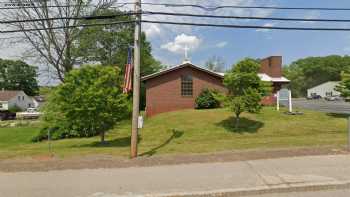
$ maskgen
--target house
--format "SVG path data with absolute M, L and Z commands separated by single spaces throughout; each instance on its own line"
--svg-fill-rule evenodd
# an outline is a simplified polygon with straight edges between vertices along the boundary
M 317 95 L 322 97 L 335 96 L 339 96 L 342 94 L 334 89 L 337 87 L 335 86 L 339 85 L 340 82 L 336 81 L 330 81 L 326 82 L 311 88 L 307 90 L 307 96 L 310 97 L 317 96 Z
M 186 60 L 183 64 L 149 75 L 142 78 L 146 88 L 146 116 L 152 116 L 160 113 L 185 109 L 190 109 L 195 107 L 195 100 L 202 90 L 207 88 L 210 89 L 215 89 L 224 93 L 228 92 L 227 91 L 223 84 L 224 73 L 219 73 L 211 71 L 195 65 Z M 275 94 L 284 84 L 288 84 L 289 80 L 282 76 L 282 57 L 278 56 L 274 56 L 262 60 L 259 76 L 262 80 L 272 82 L 274 91 Z M 271 104 L 277 101 L 273 93 L 271 96 L 264 98 L 263 103 L 266 104 Z
M 24 93 L 23 91 L 14 91 L 4 90 L 0 90 L 0 110 L 8 110 L 12 108 L 12 107 L 16 107 L 16 106 L 22 110 L 26 110 L 26 109 L 31 107 L 35 107 L 35 104 L 32 98 Z

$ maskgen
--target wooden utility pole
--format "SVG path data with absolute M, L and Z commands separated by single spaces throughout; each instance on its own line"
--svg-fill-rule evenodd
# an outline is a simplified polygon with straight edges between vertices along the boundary
M 133 104 L 132 121 L 131 142 L 131 158 L 133 158 L 137 157 L 138 132 L 138 120 L 139 114 L 140 92 L 140 61 L 141 29 L 141 0 L 135 0 L 135 12 L 140 14 L 136 14 L 135 32 L 134 39 L 134 66 L 133 87 Z

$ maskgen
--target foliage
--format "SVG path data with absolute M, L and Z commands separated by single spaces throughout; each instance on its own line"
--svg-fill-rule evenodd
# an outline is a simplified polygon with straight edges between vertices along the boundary
M 36 139 L 39 140 L 46 137 L 47 130 L 50 130 L 54 139 L 70 137 L 88 137 L 100 134 L 103 143 L 105 132 L 111 129 L 122 120 L 129 116 L 130 107 L 125 95 L 122 94 L 121 85 L 122 78 L 120 74 L 120 70 L 111 67 L 95 66 L 83 66 L 82 68 L 73 70 L 66 76 L 65 83 L 60 85 L 54 89 L 50 96 L 46 106 L 44 106 L 44 129 Z
M 260 65 L 251 59 L 244 59 L 236 64 L 231 71 L 225 74 L 224 85 L 228 88 L 229 92 L 227 99 L 227 103 L 230 107 L 230 108 L 234 113 L 236 117 L 236 129 L 239 125 L 240 114 L 246 111 L 248 112 L 255 113 L 259 112 L 261 108 L 260 102 L 263 96 L 268 92 L 270 84 L 266 84 L 259 79 L 258 73 Z
M 307 89 L 329 81 L 341 81 L 341 72 L 350 69 L 350 56 L 343 56 L 331 55 L 333 56 L 319 57 L 310 57 L 303 59 L 298 60 L 294 62 L 290 65 L 284 68 L 283 72 L 286 77 L 291 80 L 291 86 L 293 97 L 305 97 L 307 93 Z
M 23 111 L 22 110 L 21 108 L 16 105 L 15 105 L 11 107 L 10 106 L 9 111 L 14 113 L 19 112 Z
M 195 100 L 197 110 L 198 109 L 209 109 L 216 108 L 220 107 L 220 99 L 219 101 L 218 96 L 220 93 L 216 90 L 204 89 Z
M 223 72 L 225 69 L 225 63 L 223 59 L 221 57 L 217 56 L 213 56 L 209 58 L 205 64 L 205 67 L 210 70 L 217 72 Z
M 32 96 L 37 95 L 39 90 L 38 84 L 36 79 L 37 75 L 35 67 L 31 66 L 26 63 L 22 61 L 16 60 L 18 61 L 0 59 L 0 89 L 11 90 L 23 90 L 27 95 Z
M 83 62 L 87 63 L 92 62 L 97 62 L 103 65 L 117 65 L 123 73 L 127 62 L 127 57 L 128 47 L 134 43 L 134 26 L 129 24 L 119 25 L 85 27 L 80 31 L 80 35 L 77 39 L 75 47 L 73 51 L 75 58 L 79 59 Z M 154 59 L 152 55 L 152 50 L 150 42 L 146 40 L 146 35 L 142 32 L 141 41 L 141 76 L 151 74 L 158 71 L 161 67 L 160 62 Z M 121 16 L 110 19 L 103 19 L 83 21 L 84 24 L 107 23 L 134 20 L 132 16 Z M 101 16 L 121 14 L 123 12 L 113 9 L 101 9 L 90 14 L 93 16 Z
M 341 79 L 342 79 L 338 86 L 336 87 L 336 91 L 340 92 L 342 97 L 346 98 L 350 97 L 350 74 L 347 72 L 343 71 L 341 74 Z

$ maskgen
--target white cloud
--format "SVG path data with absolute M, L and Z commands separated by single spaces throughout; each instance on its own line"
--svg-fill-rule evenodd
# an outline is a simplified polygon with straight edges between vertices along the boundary
M 215 45 L 217 48 L 223 48 L 228 45 L 228 42 L 224 41 L 220 42 Z
M 201 42 L 201 41 L 197 36 L 193 36 L 187 35 L 183 33 L 184 34 L 177 35 L 174 40 L 174 41 L 166 43 L 161 46 L 162 49 L 165 49 L 171 52 L 176 53 L 183 53 L 185 47 L 189 47 L 192 51 L 195 51 L 199 46 Z
M 151 24 L 149 25 L 145 25 L 143 28 L 145 33 L 147 37 L 152 38 L 150 37 L 154 37 L 161 34 L 161 30 L 159 26 L 155 24 Z
M 265 27 L 273 27 L 276 25 L 272 23 L 266 23 L 262 26 Z M 255 31 L 260 32 L 268 32 L 272 30 L 268 29 L 258 29 Z

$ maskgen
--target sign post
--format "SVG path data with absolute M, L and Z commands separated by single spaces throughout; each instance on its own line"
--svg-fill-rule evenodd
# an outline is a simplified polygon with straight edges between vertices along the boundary
M 278 112 L 280 109 L 280 91 L 277 91 L 277 106 L 276 107 Z
M 288 91 L 289 95 L 288 97 L 289 103 L 289 112 L 292 112 L 292 99 L 291 90 Z

